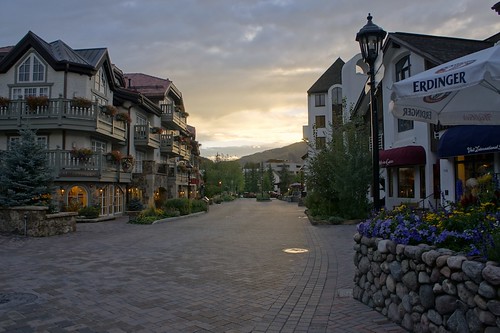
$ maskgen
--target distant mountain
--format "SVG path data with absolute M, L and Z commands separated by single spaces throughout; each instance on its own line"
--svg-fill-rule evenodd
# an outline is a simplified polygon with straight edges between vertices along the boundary
M 265 162 L 269 160 L 286 160 L 295 163 L 303 163 L 302 157 L 307 153 L 308 148 L 306 142 L 298 142 L 287 146 L 279 148 L 276 148 L 253 154 L 252 155 L 244 156 L 237 160 L 242 166 L 249 162 L 254 163 Z

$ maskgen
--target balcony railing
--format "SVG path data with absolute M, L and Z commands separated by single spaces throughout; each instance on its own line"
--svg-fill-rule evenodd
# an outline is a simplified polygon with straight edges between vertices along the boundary
M 106 154 L 96 152 L 88 157 L 78 158 L 73 155 L 71 151 L 65 150 L 47 150 L 48 163 L 52 170 L 56 180 L 97 181 L 107 181 L 130 182 L 131 176 L 130 170 L 123 171 L 119 163 L 112 161 L 108 161 Z
M 151 127 L 148 125 L 134 125 L 134 143 L 136 146 L 140 146 L 154 148 L 160 148 L 160 139 L 159 134 L 151 133 Z
M 8 130 L 15 129 L 25 124 L 29 124 L 33 129 L 70 129 L 84 131 L 97 132 L 122 141 L 126 140 L 126 123 L 115 119 L 111 116 L 103 112 L 98 105 L 93 104 L 89 107 L 75 107 L 70 99 L 50 99 L 47 105 L 30 108 L 25 100 L 17 100 L 11 101 L 7 106 L 0 106 L 0 130 Z
M 181 156 L 181 143 L 175 139 L 173 134 L 161 134 L 160 137 L 160 151 L 161 153 L 169 155 L 171 157 L 176 157 Z
M 186 117 L 182 115 L 182 113 L 176 110 L 173 104 L 160 104 L 161 110 L 161 120 L 169 125 L 173 127 L 173 129 L 183 131 L 187 131 L 187 126 Z

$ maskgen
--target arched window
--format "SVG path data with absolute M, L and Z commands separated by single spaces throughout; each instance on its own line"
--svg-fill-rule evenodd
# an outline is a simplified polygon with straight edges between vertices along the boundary
M 71 211 L 77 211 L 81 208 L 86 207 L 88 204 L 88 195 L 86 189 L 82 187 L 78 186 L 73 186 L 68 192 L 68 210 Z
M 45 71 L 46 69 L 44 64 L 33 54 L 29 55 L 24 61 L 18 68 L 18 82 L 45 82 Z

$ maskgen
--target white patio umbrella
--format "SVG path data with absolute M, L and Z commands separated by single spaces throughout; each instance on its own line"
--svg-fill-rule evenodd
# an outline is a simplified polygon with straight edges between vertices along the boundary
M 465 56 L 425 71 L 393 84 L 391 98 L 390 109 L 396 118 L 446 125 L 500 125 L 500 44 Z

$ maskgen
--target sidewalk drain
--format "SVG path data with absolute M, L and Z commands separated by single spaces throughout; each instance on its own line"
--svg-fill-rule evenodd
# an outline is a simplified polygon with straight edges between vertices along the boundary
M 290 248 L 286 249 L 283 249 L 283 252 L 291 254 L 295 254 L 306 253 L 310 251 L 308 249 L 300 248 Z
M 14 293 L 0 293 L 0 308 L 11 307 L 31 303 L 35 301 L 38 297 L 38 296 L 28 293 L 12 292 Z

